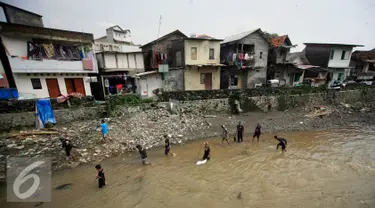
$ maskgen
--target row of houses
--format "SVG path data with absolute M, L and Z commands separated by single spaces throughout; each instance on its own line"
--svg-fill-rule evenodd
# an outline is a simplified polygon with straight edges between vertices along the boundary
M 0 22 L 0 45 L 1 67 L 0 87 L 17 88 L 22 97 L 55 97 L 75 92 L 85 95 L 91 95 L 100 100 L 106 95 L 128 92 L 133 92 L 145 97 L 153 97 L 157 89 L 169 91 L 255 88 L 265 86 L 269 80 L 278 82 L 278 86 L 297 86 L 305 84 L 313 86 L 342 82 L 350 77 L 357 79 L 374 79 L 375 51 L 352 51 L 356 47 L 362 47 L 360 45 L 331 43 L 305 43 L 306 47 L 302 52 L 293 53 L 289 52 L 294 47 L 288 34 L 268 40 L 261 29 L 252 30 L 221 39 L 214 38 L 207 35 L 186 35 L 180 31 L 176 30 L 144 45 L 137 45 L 132 42 L 131 31 L 116 25 L 106 30 L 106 36 L 95 39 L 92 34 L 44 27 L 42 16 L 4 3 L 0 3 L 6 17 L 6 22 Z

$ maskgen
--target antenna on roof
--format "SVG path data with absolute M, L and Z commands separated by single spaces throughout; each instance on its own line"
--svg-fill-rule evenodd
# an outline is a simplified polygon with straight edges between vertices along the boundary
M 158 33 L 157 37 L 158 39 L 160 34 L 160 30 L 162 19 L 162 15 L 160 15 L 159 24 L 158 29 Z

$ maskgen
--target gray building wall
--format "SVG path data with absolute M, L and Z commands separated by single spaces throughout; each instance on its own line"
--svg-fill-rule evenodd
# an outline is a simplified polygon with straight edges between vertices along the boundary
M 255 64 L 254 69 L 250 69 L 248 72 L 247 79 L 247 88 L 254 88 L 256 83 L 261 83 L 265 84 L 266 82 L 267 71 L 268 51 L 269 46 L 268 43 L 262 35 L 261 33 L 257 32 L 255 32 L 246 37 L 241 40 L 240 39 L 240 43 L 252 45 L 254 45 L 254 49 L 255 55 L 254 53 Z
M 142 46 L 142 51 L 144 54 L 145 68 L 146 70 L 154 68 L 152 66 L 153 51 L 157 51 L 163 53 L 167 53 L 168 55 L 168 64 L 170 64 L 170 60 L 169 55 L 170 55 L 169 51 L 172 47 L 172 40 L 173 40 L 185 37 L 181 34 L 173 34 L 157 42 L 144 46 Z
M 164 90 L 167 91 L 183 91 L 184 89 L 184 69 L 179 69 L 175 70 L 171 70 L 167 73 L 165 74 L 164 85 Z

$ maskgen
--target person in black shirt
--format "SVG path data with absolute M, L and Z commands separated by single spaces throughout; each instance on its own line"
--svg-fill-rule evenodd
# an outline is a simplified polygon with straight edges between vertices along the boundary
M 145 165 L 150 165 L 150 162 L 148 162 L 146 149 L 145 149 L 140 145 L 139 144 L 135 147 L 138 149 L 140 156 L 142 160 L 142 164 Z
M 261 127 L 259 123 L 258 123 L 256 127 L 254 133 L 252 142 L 253 141 L 254 143 L 254 138 L 257 137 L 257 142 L 259 142 L 259 140 L 261 133 Z
M 65 150 L 66 154 L 66 160 L 70 160 L 71 158 L 71 150 L 73 147 L 73 146 L 70 140 L 68 139 L 62 139 L 62 146 Z
M 105 184 L 105 178 L 104 171 L 101 166 L 100 164 L 97 164 L 95 167 L 98 172 L 98 175 L 96 176 L 97 180 L 98 178 L 99 188 L 102 188 Z
M 168 136 L 164 136 L 165 138 L 165 154 L 166 156 L 170 155 L 175 156 L 175 154 L 171 152 L 170 151 L 171 147 L 170 143 L 169 138 L 166 137 Z
M 243 138 L 244 128 L 241 122 L 242 121 L 240 121 L 237 126 L 237 139 L 238 143 L 239 143 L 243 142 Z
M 202 160 L 208 160 L 206 161 L 210 160 L 210 148 L 208 142 L 204 142 L 203 145 L 204 143 L 204 154 Z
M 282 152 L 286 152 L 286 150 L 287 140 L 283 138 L 276 136 L 274 136 L 275 139 L 279 141 L 278 145 L 277 143 L 277 149 L 278 149 L 280 145 L 282 148 Z

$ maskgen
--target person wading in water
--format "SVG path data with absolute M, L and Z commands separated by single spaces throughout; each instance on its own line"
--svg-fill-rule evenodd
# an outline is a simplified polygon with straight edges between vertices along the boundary
M 277 148 L 276 149 L 280 148 L 278 147 L 281 146 L 282 148 L 282 152 L 286 152 L 286 150 L 287 140 L 283 138 L 276 136 L 273 137 L 280 142 L 277 144 Z
M 254 142 L 254 138 L 257 137 L 257 142 L 259 142 L 260 134 L 261 136 L 261 127 L 259 123 L 258 123 L 255 129 L 252 142 Z
M 243 126 L 241 121 L 240 121 L 237 126 L 237 139 L 238 143 L 244 142 L 243 141 L 243 136 L 244 130 L 244 126 Z
M 205 142 L 203 143 L 204 147 L 204 154 L 202 160 L 208 160 L 206 161 L 210 160 L 210 148 L 208 142 Z
M 175 156 L 175 153 L 170 152 L 171 147 L 169 139 L 167 135 L 164 136 L 165 140 L 165 154 L 166 156 L 170 155 Z
M 228 144 L 230 144 L 228 140 L 228 131 L 226 127 L 224 126 L 226 125 L 222 125 L 223 134 L 222 137 L 222 144 L 223 144 L 225 140 Z

